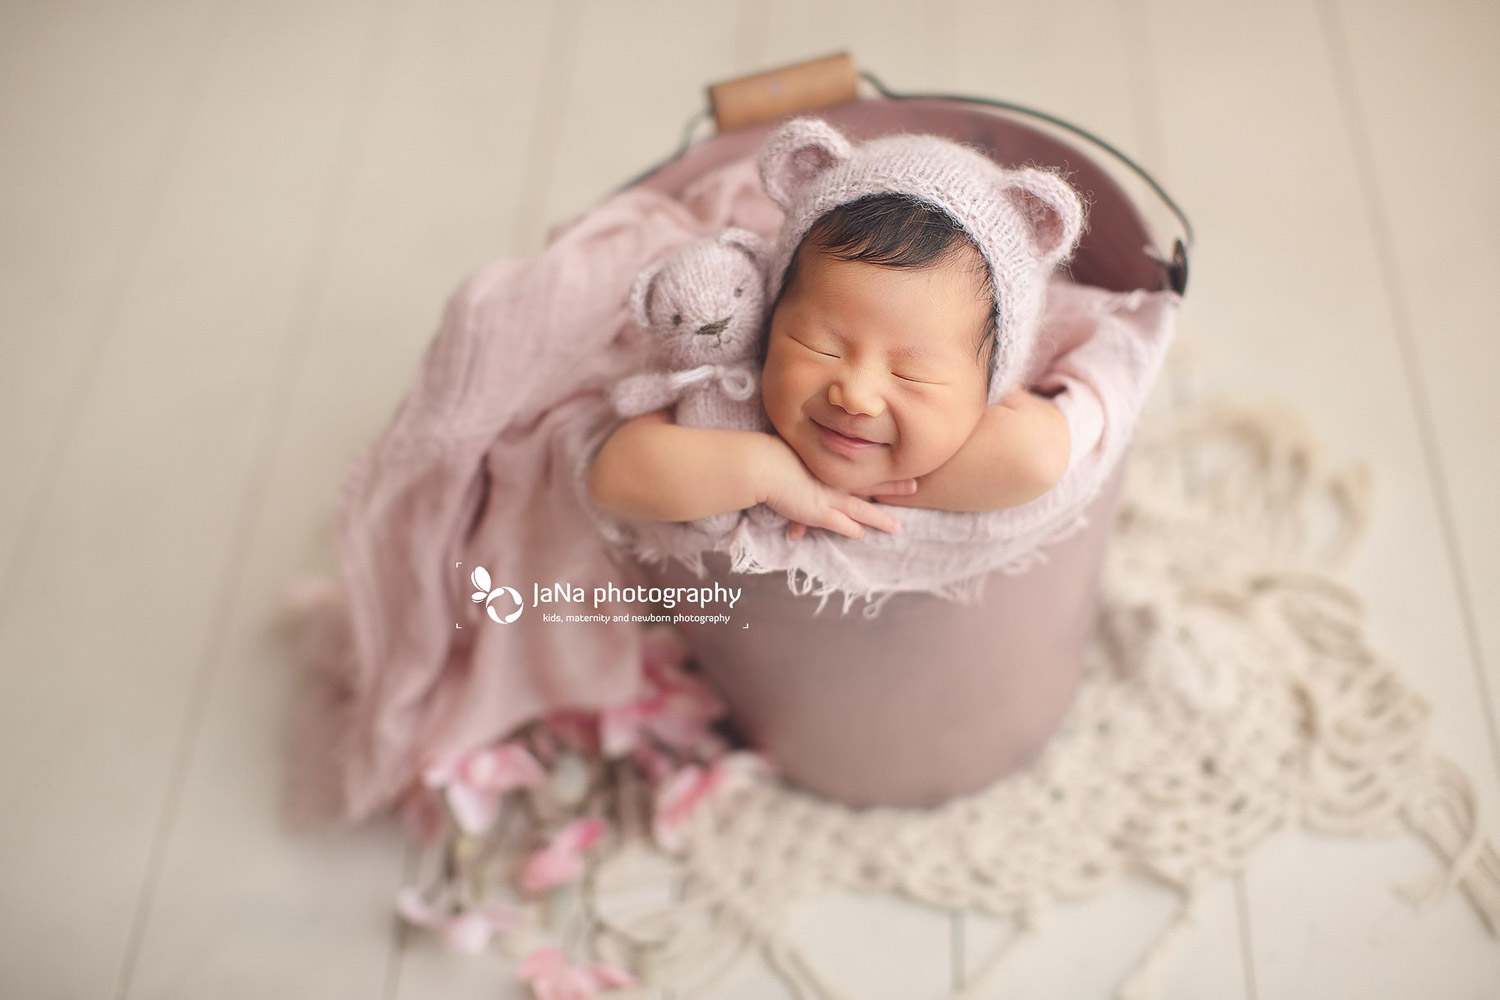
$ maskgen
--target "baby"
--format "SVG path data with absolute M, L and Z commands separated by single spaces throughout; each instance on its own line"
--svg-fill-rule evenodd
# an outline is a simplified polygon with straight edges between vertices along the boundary
M 799 118 L 770 137 L 760 162 L 764 188 L 787 212 L 769 271 L 776 292 L 763 351 L 762 398 L 775 433 L 676 426 L 663 410 L 627 421 L 602 445 L 590 473 L 589 492 L 599 505 L 633 519 L 685 521 L 764 503 L 789 519 L 794 539 L 813 527 L 859 538 L 867 527 L 895 533 L 900 527 L 890 505 L 973 511 L 1014 507 L 1041 496 L 1064 475 L 1070 455 L 1069 429 L 1060 410 L 1018 383 L 1033 348 L 1047 276 L 1071 251 L 1083 224 L 1078 194 L 1056 175 L 1036 170 L 1006 171 L 980 153 L 933 136 L 897 135 L 855 146 L 821 120 Z

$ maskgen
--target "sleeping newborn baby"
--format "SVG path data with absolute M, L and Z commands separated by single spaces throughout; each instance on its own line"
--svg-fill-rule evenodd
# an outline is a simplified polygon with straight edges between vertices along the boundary
M 855 146 L 820 119 L 790 121 L 770 137 L 759 161 L 764 189 L 787 213 L 768 269 L 774 298 L 762 354 L 761 393 L 774 432 L 678 426 L 663 409 L 626 421 L 606 440 L 596 456 L 587 484 L 595 502 L 620 515 L 648 520 L 685 521 L 765 504 L 788 519 L 793 539 L 816 527 L 859 538 L 867 527 L 894 533 L 900 525 L 891 505 L 974 512 L 1018 506 L 1039 497 L 1062 479 L 1071 453 L 1067 421 L 1053 404 L 1019 384 L 1035 343 L 1047 277 L 1071 252 L 1083 225 L 1078 194 L 1058 176 L 1041 170 L 1006 170 L 976 151 L 934 136 L 895 135 Z

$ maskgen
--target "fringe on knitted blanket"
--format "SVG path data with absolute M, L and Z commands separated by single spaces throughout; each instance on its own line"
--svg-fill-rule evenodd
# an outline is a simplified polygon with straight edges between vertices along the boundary
M 1095 895 L 1128 875 L 1146 876 L 1179 892 L 1181 910 L 1117 993 L 1124 1000 L 1151 998 L 1207 883 L 1245 867 L 1267 839 L 1294 825 L 1325 834 L 1367 837 L 1414 831 L 1431 844 L 1442 868 L 1425 882 L 1400 888 L 1409 901 L 1426 906 L 1456 887 L 1465 892 L 1492 934 L 1500 938 L 1500 855 L 1485 834 L 1471 781 L 1429 746 L 1430 707 L 1366 641 L 1359 598 L 1328 574 L 1349 557 L 1366 524 L 1370 480 L 1362 469 L 1337 469 L 1291 415 L 1265 406 L 1218 406 L 1161 417 L 1141 427 L 1105 572 L 1103 612 L 1075 709 L 1034 764 L 980 792 L 929 810 L 851 810 L 757 776 L 726 784 L 695 808 L 672 863 L 680 883 L 678 899 L 625 921 L 596 912 L 593 878 L 588 884 L 595 953 L 631 964 L 646 985 L 705 990 L 755 948 L 802 999 L 842 997 L 785 935 L 793 902 L 828 889 L 894 893 L 936 906 L 1016 919 L 1021 930 L 953 999 L 978 997 L 1052 902 Z

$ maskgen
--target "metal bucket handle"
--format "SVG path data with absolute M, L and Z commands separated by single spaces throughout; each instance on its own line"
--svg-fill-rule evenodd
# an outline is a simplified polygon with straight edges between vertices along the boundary
M 1180 295 L 1185 291 L 1188 274 L 1188 254 L 1194 242 L 1194 233 L 1187 215 L 1148 171 L 1119 149 L 1100 137 L 1071 122 L 1045 112 L 1011 102 L 965 95 L 900 93 L 889 90 L 881 81 L 868 71 L 861 71 L 860 76 L 872 85 L 882 97 L 893 100 L 914 99 L 944 100 L 977 104 L 1001 109 L 1047 122 L 1087 141 L 1116 159 L 1146 183 L 1179 222 L 1182 228 L 1182 237 L 1175 240 L 1171 260 L 1166 260 L 1152 253 L 1152 258 L 1167 271 L 1169 286 Z
M 1092 144 L 1136 174 L 1154 193 L 1179 222 L 1183 235 L 1175 240 L 1170 260 L 1161 257 L 1149 247 L 1143 251 L 1165 271 L 1168 286 L 1179 295 L 1185 293 L 1194 234 L 1189 218 L 1153 176 L 1124 152 L 1100 137 L 1064 119 L 1024 105 L 984 97 L 935 93 L 906 93 L 893 91 L 868 70 L 856 73 L 848 53 L 842 53 L 708 86 L 709 104 L 690 118 L 684 129 L 681 144 L 675 152 L 617 188 L 617 192 L 632 187 L 681 157 L 694 145 L 696 133 L 704 121 L 713 118 L 723 132 L 857 98 L 856 79 L 865 79 L 881 97 L 891 100 L 936 100 L 975 104 L 995 108 L 1048 123 Z

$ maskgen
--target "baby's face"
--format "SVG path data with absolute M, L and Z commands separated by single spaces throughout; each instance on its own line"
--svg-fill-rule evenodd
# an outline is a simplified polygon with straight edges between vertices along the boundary
M 991 306 L 969 256 L 914 271 L 839 260 L 809 245 L 801 250 L 794 282 L 773 313 L 762 386 L 765 409 L 774 427 L 820 481 L 852 492 L 889 481 L 925 475 L 945 463 L 969 437 L 985 409 L 988 379 L 975 351 Z

